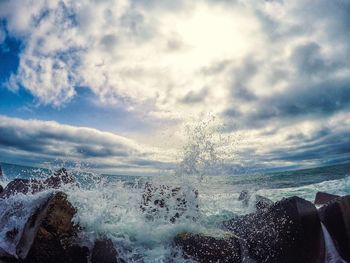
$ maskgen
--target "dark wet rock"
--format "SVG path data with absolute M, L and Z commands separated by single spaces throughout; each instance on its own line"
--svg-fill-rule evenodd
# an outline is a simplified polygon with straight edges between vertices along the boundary
M 2 193 L 4 189 L 2 185 L 0 185 L 0 195 Z
M 156 186 L 150 183 L 146 183 L 140 207 L 142 211 L 146 214 L 146 217 L 150 220 L 152 220 L 156 217 L 163 217 L 169 220 L 174 223 L 178 218 L 183 217 L 190 218 L 194 220 L 196 219 L 196 214 L 198 211 L 198 204 L 197 200 L 198 196 L 198 192 L 192 189 L 186 192 L 182 188 L 178 187 L 172 188 L 168 186 L 164 185 L 158 185 Z
M 19 261 L 19 260 L 15 258 L 11 255 L 9 254 L 1 248 L 0 249 L 0 263 L 18 263 Z
M 238 201 L 242 201 L 244 203 L 242 204 L 248 205 L 251 195 L 251 193 L 247 190 L 242 190 L 238 198 Z
M 13 229 L 6 232 L 5 236 L 7 241 L 11 241 L 10 242 L 14 240 L 15 238 L 19 233 L 18 227 L 17 229 L 16 227 L 14 228 Z
M 320 218 L 322 222 L 327 229 L 332 238 L 339 253 L 342 258 L 348 262 L 350 262 L 350 196 L 346 196 L 334 199 L 319 209 Z
M 214 262 L 220 262 L 241 263 L 241 258 L 240 245 L 237 239 L 233 237 L 227 238 L 217 238 L 198 234 L 194 234 L 184 233 L 176 236 L 174 240 L 175 245 L 180 248 L 183 252 L 185 256 L 195 260 L 199 262 Z
M 20 263 L 20 261 L 16 260 L 18 259 L 8 258 L 6 259 L 5 257 L 4 259 L 0 259 L 0 263 Z
M 51 188 L 57 189 L 65 184 L 74 183 L 75 179 L 67 172 L 65 168 L 62 168 L 55 172 L 53 176 L 50 177 L 45 180 L 27 179 L 15 179 L 8 184 L 0 194 L 0 198 L 7 198 L 12 195 L 19 193 L 25 194 L 29 193 L 34 194 L 41 191 Z
M 33 179 L 32 180 L 28 179 L 14 179 L 13 181 L 9 182 L 0 195 L 0 198 L 6 198 L 12 195 L 19 193 L 25 194 L 30 193 L 32 194 L 40 191 L 44 190 L 44 188 L 40 181 Z
M 0 179 L 3 179 L 3 174 L 2 169 L 0 164 Z
M 62 262 L 73 263 L 84 263 L 88 262 L 89 249 L 85 247 L 81 247 L 75 244 L 75 240 L 80 227 L 73 224 L 72 219 L 76 212 L 73 206 L 68 202 L 67 197 L 64 193 L 58 192 L 50 195 L 47 199 L 43 201 L 29 218 L 25 225 L 19 241 L 16 247 L 16 251 L 17 257 L 25 263 L 57 263 Z M 10 231 L 9 236 L 12 236 L 17 231 Z
M 314 203 L 316 205 L 323 205 L 341 196 L 331 194 L 324 192 L 317 192 Z
M 84 246 L 74 245 L 68 246 L 65 252 L 67 260 L 67 262 L 72 263 L 86 263 L 88 262 L 88 258 L 90 254 L 88 247 Z
M 23 228 L 18 229 L 14 228 L 8 231 L 5 236 L 6 240 L 10 242 L 14 242 L 15 248 L 15 255 L 10 255 L 4 251 L 0 255 L 1 259 L 7 261 L 15 260 L 17 258 L 24 263 L 57 263 L 61 262 L 74 263 L 88 263 L 89 249 L 85 247 L 77 246 L 76 239 L 80 228 L 71 221 L 76 212 L 75 208 L 71 205 L 67 198 L 66 194 L 59 192 L 50 194 L 47 198 L 43 198 L 29 217 Z
M 75 182 L 75 181 L 74 177 L 69 174 L 65 168 L 61 168 L 54 173 L 54 175 L 46 179 L 43 183 L 46 187 L 53 188 L 59 188 L 63 185 L 67 184 L 71 184 Z
M 268 209 L 260 210 L 255 213 L 246 215 L 223 223 L 224 227 L 246 241 L 246 246 L 249 256 L 254 259 L 257 263 L 263 262 L 274 263 L 296 263 L 312 263 L 324 262 L 324 241 L 320 222 L 317 210 L 312 203 L 298 197 L 291 197 L 277 202 Z
M 117 258 L 118 254 L 114 246 L 112 241 L 109 239 L 104 238 L 102 239 L 97 239 L 94 244 L 91 255 L 91 263 L 118 263 Z
M 261 210 L 266 209 L 272 206 L 274 203 L 273 201 L 265 197 L 258 195 L 256 195 L 255 206 L 257 210 Z

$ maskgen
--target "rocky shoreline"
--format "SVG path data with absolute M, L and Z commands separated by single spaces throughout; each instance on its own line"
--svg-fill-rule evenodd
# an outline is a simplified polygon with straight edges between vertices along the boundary
M 337 196 L 318 192 L 313 203 L 298 197 L 285 198 L 275 203 L 262 196 L 256 196 L 255 205 L 256 209 L 254 213 L 236 217 L 222 222 L 221 227 L 227 234 L 223 237 L 208 236 L 200 233 L 180 233 L 173 240 L 174 253 L 182 253 L 184 257 L 198 262 L 277 263 L 298 263 L 350 262 L 350 196 Z M 21 228 L 7 229 L 4 242 L 10 244 L 12 249 L 6 249 L 0 246 L 0 263 L 20 262 L 29 263 L 57 263 L 61 262 L 82 263 L 110 263 L 125 262 L 118 255 L 115 244 L 109 238 L 102 236 L 98 238 L 91 244 L 82 244 L 80 237 L 84 232 L 83 228 L 73 222 L 73 218 L 77 211 L 67 199 L 67 195 L 59 189 L 64 185 L 69 184 L 76 185 L 76 181 L 63 167 L 52 176 L 44 180 L 16 179 L 7 184 L 5 188 L 0 190 L 0 203 L 4 202 L 18 194 L 37 194 L 50 189 L 55 189 L 39 201 Z M 198 204 L 191 207 L 180 188 L 172 188 L 168 186 L 157 186 L 146 184 L 140 205 L 140 210 L 150 221 L 162 211 L 162 215 L 166 215 L 170 223 L 176 223 L 177 219 L 181 217 L 196 221 L 195 213 L 185 213 L 189 210 L 198 211 Z M 1 212 L 0 227 L 11 219 L 11 210 Z M 248 203 L 250 196 L 249 191 L 243 191 L 238 199 L 243 203 Z M 198 198 L 198 192 L 194 190 L 188 193 L 194 198 Z M 171 202 L 176 207 L 175 211 L 169 209 L 167 204 Z M 329 251 L 330 247 L 330 241 L 336 253 Z M 330 261 L 330 257 L 338 257 L 337 261 Z

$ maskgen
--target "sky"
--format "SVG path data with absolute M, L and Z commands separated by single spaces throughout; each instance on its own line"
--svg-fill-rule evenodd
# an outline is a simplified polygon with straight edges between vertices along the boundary
M 0 161 L 29 165 L 40 166 L 63 162 L 67 165 L 80 164 L 98 172 L 132 174 L 152 174 L 175 171 L 190 172 L 209 169 L 218 172 L 238 173 L 243 170 L 264 170 L 302 168 L 350 161 L 350 0 L 345 0 L 264 0 L 198 0 L 194 1 L 114 0 L 0 0 Z

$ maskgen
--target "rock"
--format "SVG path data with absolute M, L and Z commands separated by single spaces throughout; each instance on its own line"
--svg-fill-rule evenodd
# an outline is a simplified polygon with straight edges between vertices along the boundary
M 25 194 L 29 193 L 34 194 L 41 191 L 51 188 L 57 189 L 63 185 L 75 182 L 75 180 L 72 176 L 68 174 L 65 168 L 62 168 L 55 172 L 55 174 L 43 181 L 34 179 L 15 179 L 8 184 L 0 194 L 0 198 L 7 198 L 12 195 L 19 193 Z
M 244 205 L 248 205 L 251 195 L 251 193 L 247 190 L 242 190 L 238 198 L 238 200 L 243 202 Z
M 237 238 L 232 237 L 223 239 L 200 235 L 198 234 L 191 234 L 185 233 L 176 236 L 174 242 L 177 247 L 181 248 L 185 256 L 195 260 L 198 262 L 209 263 L 220 262 L 241 263 L 241 256 L 240 245 Z
M 54 173 L 54 175 L 44 180 L 43 184 L 50 188 L 54 188 L 56 189 L 60 187 L 65 184 L 70 184 L 75 182 L 75 179 L 69 174 L 65 168 L 61 168 Z
M 18 260 L 14 259 L 0 259 L 0 263 L 20 263 Z
M 322 222 L 327 229 L 332 238 L 341 257 L 348 262 L 350 262 L 350 195 L 334 199 L 319 209 L 320 218 Z
M 44 188 L 40 181 L 33 179 L 14 179 L 13 181 L 9 182 L 1 193 L 0 196 L 2 198 L 6 198 L 12 195 L 19 193 L 25 194 L 29 193 L 33 194 L 40 191 L 44 190 Z
M 66 257 L 68 261 L 66 262 L 75 263 L 86 263 L 88 262 L 88 258 L 90 254 L 88 247 L 84 246 L 74 245 L 70 245 L 72 246 L 67 247 L 66 252 L 65 250 Z
M 3 174 L 2 169 L 0 164 L 0 179 L 3 179 Z
M 276 263 L 292 263 L 296 262 L 301 263 L 312 263 L 324 262 L 324 256 L 325 252 L 323 236 L 320 222 L 317 210 L 313 204 L 305 200 L 298 197 L 292 197 L 279 201 L 267 209 L 257 211 L 256 213 L 250 214 L 224 222 L 223 226 L 245 241 L 249 256 L 254 259 L 257 263 L 263 262 Z
M 180 217 L 188 218 L 196 221 L 198 210 L 198 204 L 197 200 L 198 196 L 198 192 L 192 189 L 187 189 L 188 191 L 182 188 L 178 187 L 172 188 L 168 186 L 164 185 L 160 185 L 156 186 L 150 183 L 146 183 L 144 193 L 142 196 L 142 201 L 140 206 L 141 210 L 145 213 L 147 218 L 150 220 L 152 220 L 157 217 L 163 217 L 167 220 L 169 220 L 173 223 Z
M 341 196 L 331 194 L 324 192 L 317 192 L 314 203 L 316 205 L 323 205 Z
M 115 248 L 114 247 L 113 242 L 109 239 L 103 238 L 105 239 L 97 239 L 94 244 L 91 255 L 91 263 L 118 263 L 117 258 L 118 254 Z
M 73 263 L 88 263 L 89 249 L 86 247 L 81 247 L 75 244 L 75 240 L 79 231 L 79 227 L 73 224 L 72 219 L 76 212 L 72 205 L 67 200 L 67 196 L 61 192 L 51 194 L 48 198 L 43 201 L 29 218 L 24 226 L 23 231 L 19 233 L 16 229 L 9 231 L 6 235 L 7 238 L 12 238 L 18 234 L 20 234 L 19 242 L 16 246 L 16 256 L 24 263 L 58 263 L 62 262 Z
M 261 210 L 266 209 L 270 207 L 274 204 L 274 202 L 267 198 L 259 195 L 256 195 L 255 206 L 257 210 Z

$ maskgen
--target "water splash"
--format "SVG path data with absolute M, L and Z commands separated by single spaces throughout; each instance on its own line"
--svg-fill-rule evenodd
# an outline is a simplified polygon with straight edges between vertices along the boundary
M 195 223 L 192 218 L 198 216 L 193 213 L 195 209 L 187 209 L 187 216 L 182 216 L 174 222 L 168 219 L 177 211 L 176 204 L 172 198 L 165 199 L 167 209 L 157 211 L 157 215 L 150 219 L 149 214 L 144 212 L 140 207 L 144 190 L 144 184 L 136 179 L 133 183 L 129 183 L 118 180 L 110 181 L 101 180 L 96 183 L 94 188 L 67 189 L 68 197 L 74 206 L 78 208 L 78 212 L 74 220 L 81 225 L 85 229 L 86 237 L 92 241 L 99 236 L 106 236 L 112 239 L 121 257 L 128 262 L 168 262 L 173 259 L 172 241 L 174 236 L 178 233 L 186 231 L 199 231 L 201 226 Z M 188 186 L 183 185 L 181 195 L 185 195 L 189 206 L 195 206 L 195 197 Z M 162 181 L 151 180 L 152 185 L 164 185 Z
M 232 174 L 232 166 L 236 153 L 237 138 L 231 135 L 218 132 L 223 129 L 223 125 L 216 122 L 215 117 L 211 116 L 207 119 L 195 124 L 187 125 L 186 128 L 186 142 L 183 147 L 176 171 L 176 175 L 186 176 L 190 175 L 197 176 L 202 179 L 206 175 L 217 175 Z
M 321 223 L 323 233 L 325 242 L 326 250 L 326 254 L 325 263 L 347 263 L 346 261 L 341 258 L 330 235 L 327 229 L 323 223 Z

